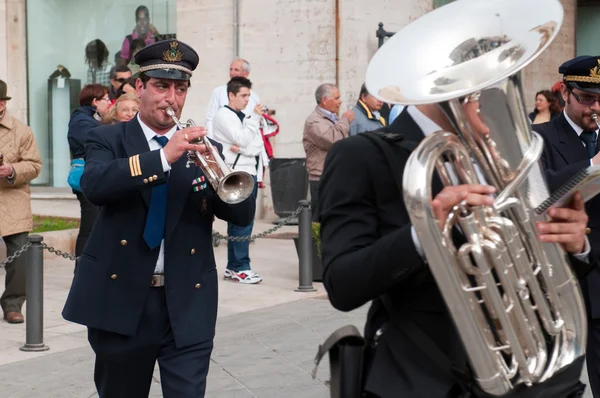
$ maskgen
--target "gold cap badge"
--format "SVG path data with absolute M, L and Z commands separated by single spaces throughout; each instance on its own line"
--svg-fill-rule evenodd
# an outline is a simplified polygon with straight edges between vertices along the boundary
M 179 43 L 175 41 L 171 41 L 173 42 L 170 42 L 170 47 L 169 49 L 164 51 L 163 54 L 163 60 L 169 62 L 178 62 L 182 60 L 184 54 L 177 49 Z

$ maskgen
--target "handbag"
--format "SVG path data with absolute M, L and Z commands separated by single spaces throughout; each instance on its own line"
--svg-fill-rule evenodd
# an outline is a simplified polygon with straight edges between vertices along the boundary
M 71 160 L 71 168 L 69 172 L 67 181 L 70 187 L 75 190 L 81 192 L 80 181 L 82 175 L 84 170 L 85 160 L 81 158 Z
M 363 363 L 365 348 L 365 340 L 354 325 L 348 325 L 340 328 L 331 334 L 319 348 L 314 361 L 315 365 L 312 374 L 313 379 L 316 378 L 317 367 L 326 353 L 329 353 L 330 371 L 330 396 L 333 398 L 358 398 L 362 397 L 362 383 Z

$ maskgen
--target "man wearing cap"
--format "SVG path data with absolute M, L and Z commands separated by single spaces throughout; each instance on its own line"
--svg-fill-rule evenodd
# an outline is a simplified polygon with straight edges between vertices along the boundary
M 29 182 L 38 176 L 41 169 L 40 155 L 31 128 L 13 116 L 7 109 L 7 102 L 12 98 L 7 95 L 7 84 L 0 79 L 0 229 L 0 235 L 4 241 L 7 249 L 7 256 L 13 255 L 28 242 L 28 233 L 33 229 L 33 223 L 30 200 L 30 193 Z M 23 257 L 19 257 L 12 262 L 6 265 L 5 289 L 0 299 L 4 319 L 9 323 L 23 323 L 24 319 L 21 310 L 26 297 L 26 264 Z
M 248 225 L 254 217 L 254 201 L 249 199 L 236 205 L 225 204 L 214 192 L 199 167 L 186 167 L 188 150 L 206 152 L 204 145 L 189 142 L 206 135 L 204 127 L 191 127 L 179 130 L 164 109 L 171 107 L 179 119 L 186 98 L 192 73 L 199 61 L 197 53 L 185 43 L 174 40 L 157 42 L 136 53 L 135 60 L 140 67 L 140 75 L 136 83 L 136 91 L 140 101 L 140 111 L 132 121 L 91 129 L 86 140 L 86 165 L 81 181 L 82 191 L 89 201 L 101 207 L 98 219 L 81 256 L 63 312 L 64 319 L 88 326 L 88 340 L 96 355 L 94 378 L 100 397 L 123 398 L 148 396 L 155 362 L 159 363 L 163 396 L 169 398 L 204 397 L 217 315 L 217 276 L 212 246 L 212 216 L 241 225 Z
M 554 191 L 579 171 L 590 166 L 600 164 L 600 154 L 598 154 L 598 125 L 591 116 L 595 114 L 600 115 L 600 56 L 579 56 L 561 65 L 558 72 L 564 75 L 560 91 L 566 106 L 561 115 L 550 122 L 533 126 L 534 130 L 540 134 L 545 140 L 544 150 L 541 161 L 546 172 L 550 190 Z M 600 397 L 600 269 L 594 268 L 581 284 L 587 306 L 589 323 L 587 355 L 586 359 L 590 383 L 595 397 Z M 589 219 L 587 232 L 590 241 L 592 258 L 598 259 L 600 255 L 600 195 L 585 203 Z

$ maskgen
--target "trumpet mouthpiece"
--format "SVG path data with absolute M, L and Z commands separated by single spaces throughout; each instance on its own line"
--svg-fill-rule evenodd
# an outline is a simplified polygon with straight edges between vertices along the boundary
M 166 114 L 171 117 L 175 116 L 174 110 L 170 107 L 169 107 L 165 109 Z

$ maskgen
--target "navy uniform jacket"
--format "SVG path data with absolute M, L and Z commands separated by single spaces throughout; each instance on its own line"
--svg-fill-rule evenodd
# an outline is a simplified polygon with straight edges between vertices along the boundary
M 562 112 L 560 116 L 546 123 L 533 125 L 533 130 L 539 133 L 544 138 L 544 149 L 541 160 L 543 168 L 546 172 L 547 181 L 551 192 L 557 189 L 579 171 L 590 166 L 590 160 L 586 149 L 579 137 L 570 125 Z M 586 203 L 586 210 L 589 218 L 588 227 L 592 230 L 588 237 L 591 245 L 590 264 L 597 264 L 600 257 L 600 195 L 596 197 Z M 581 283 L 585 295 L 589 302 L 592 318 L 600 318 L 600 270 L 596 265 L 588 274 L 586 280 Z
M 135 117 L 129 122 L 100 127 L 89 131 L 86 143 L 86 165 L 81 181 L 83 193 L 89 201 L 100 207 L 100 213 L 79 261 L 63 312 L 64 319 L 87 326 L 130 336 L 135 335 L 150 287 L 160 248 L 151 250 L 144 240 L 143 235 L 152 187 L 166 182 L 159 151 L 150 151 L 146 138 L 138 121 Z M 218 287 L 217 274 L 212 245 L 212 231 L 213 215 L 237 225 L 248 225 L 254 217 L 255 207 L 254 201 L 250 199 L 236 205 L 228 205 L 220 200 L 206 179 L 207 189 L 194 191 L 192 181 L 204 175 L 199 167 L 186 168 L 187 155 L 172 164 L 168 182 L 168 204 L 165 234 L 165 287 L 168 309 L 176 344 L 180 347 L 210 340 L 214 337 L 217 312 Z

